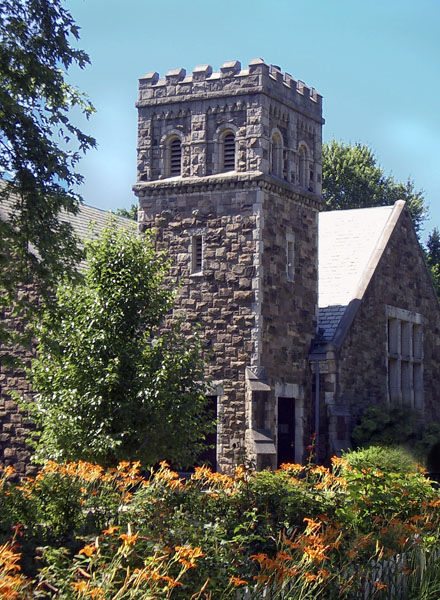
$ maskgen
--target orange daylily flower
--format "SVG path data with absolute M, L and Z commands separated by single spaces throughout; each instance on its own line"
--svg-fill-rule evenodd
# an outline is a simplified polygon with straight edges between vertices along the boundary
M 247 581 L 235 576 L 231 576 L 229 581 L 235 586 L 233 587 L 238 587 L 244 585 L 248 585 L 248 583 Z
M 122 534 L 117 538 L 123 540 L 123 546 L 125 546 L 136 545 L 139 534 L 140 533 L 137 533 L 133 535 L 131 533 L 125 534 L 126 533 Z
M 381 582 L 377 581 L 375 581 L 374 584 L 378 591 L 379 590 L 387 589 L 388 586 L 385 584 Z
M 102 534 L 105 535 L 114 535 L 112 534 L 119 530 L 119 526 L 113 526 L 115 525 L 111 526 L 110 526 L 106 529 L 102 531 Z
M 83 554 L 89 557 L 95 552 L 96 552 L 97 548 L 95 544 L 91 544 L 84 546 L 78 553 L 79 555 Z
M 77 582 L 73 582 L 69 584 L 73 587 L 73 588 L 75 592 L 84 593 L 88 588 L 88 583 L 84 581 L 81 581 Z

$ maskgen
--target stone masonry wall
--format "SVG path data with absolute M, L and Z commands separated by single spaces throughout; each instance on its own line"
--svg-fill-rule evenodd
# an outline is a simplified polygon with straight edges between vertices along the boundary
M 439 305 L 408 213 L 404 209 L 392 234 L 391 238 L 368 287 L 358 312 L 340 351 L 339 358 L 339 371 L 336 391 L 339 398 L 350 406 L 351 418 L 350 428 L 352 428 L 367 406 L 374 404 L 384 404 L 388 403 L 387 384 L 387 321 L 385 305 L 416 312 L 423 316 L 424 357 L 423 361 L 424 403 L 424 418 L 426 422 L 440 419 L 440 375 L 438 367 L 440 360 L 440 316 Z
M 171 277 L 179 283 L 179 290 L 174 317 L 184 314 L 183 330 L 189 333 L 199 324 L 208 356 L 212 355 L 207 367 L 207 375 L 213 382 L 214 388 L 219 381 L 221 386 L 218 421 L 219 468 L 228 470 L 240 461 L 245 431 L 245 370 L 253 348 L 253 333 L 256 323 L 252 307 L 255 297 L 253 287 L 255 242 L 253 234 L 255 223 L 252 204 L 258 193 L 257 189 L 208 194 L 197 191 L 186 194 L 180 188 L 175 195 L 170 191 L 166 197 L 140 197 L 140 227 L 155 227 L 157 231 L 157 248 L 165 250 L 172 263 Z M 198 273 L 191 273 L 191 235 L 203 235 L 203 270 Z
M 265 422 L 269 443 L 276 443 L 276 392 L 289 398 L 300 389 L 301 400 L 309 401 L 310 382 L 307 355 L 316 324 L 317 280 L 317 213 L 321 204 L 321 153 L 322 103 L 319 95 L 279 69 L 256 58 L 246 70 L 236 61 L 224 64 L 216 74 L 209 65 L 197 67 L 189 77 L 183 69 L 170 70 L 163 80 L 154 72 L 140 79 L 139 94 L 138 180 L 133 190 L 139 199 L 139 229 L 156 227 L 158 247 L 166 251 L 173 264 L 172 274 L 181 284 L 174 314 L 183 314 L 189 332 L 196 322 L 201 326 L 203 339 L 213 354 L 206 373 L 216 384 L 218 391 L 218 450 L 219 468 L 228 470 L 243 457 L 244 446 L 253 459 L 254 438 L 249 429 L 255 428 L 252 386 L 247 379 L 249 366 L 253 377 L 264 377 L 259 385 L 270 387 Z M 203 237 L 203 267 L 199 273 L 191 273 L 193 236 Z M 235 154 L 234 168 L 223 169 L 223 140 L 226 133 L 233 134 Z M 181 157 L 180 168 L 171 175 L 171 143 L 180 139 Z M 294 281 L 287 281 L 287 241 L 295 246 Z M 273 464 L 273 455 L 259 464 Z
M 304 381 L 307 368 L 311 341 L 316 333 L 317 279 L 317 211 L 309 207 L 267 193 L 265 200 L 263 239 L 264 244 L 263 259 L 263 349 L 262 360 L 269 375 L 280 380 Z M 294 238 L 294 279 L 290 282 L 287 272 L 287 238 L 289 234 Z
M 163 193 L 164 182 L 155 189 L 150 187 L 140 199 L 139 227 L 157 229 L 157 249 L 165 250 L 172 263 L 171 277 L 180 283 L 174 316 L 184 315 L 183 329 L 189 333 L 199 324 L 207 352 L 213 354 L 207 368 L 207 376 L 220 386 L 218 436 L 219 468 L 229 470 L 242 456 L 247 423 L 246 410 L 246 367 L 265 367 L 272 390 L 270 401 L 271 430 L 276 431 L 274 393 L 277 382 L 296 383 L 305 391 L 308 412 L 310 410 L 311 380 L 307 358 L 316 325 L 317 273 L 316 255 L 317 243 L 317 211 L 297 199 L 276 196 L 270 183 L 261 180 L 247 181 L 231 176 L 228 185 L 218 183 L 208 190 L 206 185 L 192 181 L 186 187 L 173 184 Z M 192 235 L 203 235 L 203 268 L 201 272 L 191 274 L 191 239 Z M 293 281 L 287 281 L 286 260 L 286 234 L 293 234 L 295 241 L 295 276 Z M 260 249 L 262 254 L 261 265 L 258 264 Z M 225 187 L 221 192 L 214 188 Z
M 304 401 L 302 432 L 303 437 L 302 444 L 306 448 L 312 429 L 312 377 L 309 369 L 308 358 L 311 342 L 316 332 L 317 282 L 317 238 L 318 232 L 317 211 L 309 206 L 272 194 L 266 194 L 265 201 L 263 238 L 264 242 L 262 291 L 263 295 L 262 310 L 262 354 L 261 361 L 265 368 L 272 388 L 271 414 L 274 421 L 271 427 L 272 431 L 277 432 L 276 398 L 272 396 L 278 384 L 293 384 L 301 389 L 301 397 Z M 292 280 L 287 276 L 287 239 L 294 240 L 294 275 Z
M 20 476 L 29 475 L 35 472 L 35 467 L 30 461 L 32 450 L 26 441 L 35 427 L 25 411 L 20 408 L 12 396 L 12 392 L 20 394 L 24 400 L 30 400 L 32 395 L 31 389 L 25 375 L 24 367 L 29 361 L 32 356 L 32 351 L 25 348 L 16 346 L 13 348 L 1 346 L 0 351 L 0 464 L 6 466 L 12 465 Z M 7 329 L 23 332 L 23 321 L 18 317 L 12 315 L 10 311 L 5 311 L 2 315 L 2 322 Z M 14 358 L 22 362 L 20 367 L 10 363 L 8 359 Z M 29 287 L 27 291 L 33 294 L 33 288 Z

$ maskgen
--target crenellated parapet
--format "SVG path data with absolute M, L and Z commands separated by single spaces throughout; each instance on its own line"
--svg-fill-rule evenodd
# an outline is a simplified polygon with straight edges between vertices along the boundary
M 189 76 L 184 69 L 172 69 L 162 78 L 155 72 L 149 73 L 140 79 L 138 109 L 138 183 L 146 183 L 165 179 L 219 176 L 231 173 L 263 173 L 303 190 L 321 195 L 322 98 L 314 89 L 284 73 L 276 66 L 267 64 L 261 59 L 253 59 L 245 70 L 238 61 L 225 62 L 217 73 L 208 65 L 197 66 Z
M 212 97 L 249 95 L 255 93 L 265 93 L 302 111 L 318 120 L 322 120 L 322 96 L 313 88 L 307 86 L 301 80 L 296 80 L 289 74 L 280 70 L 277 66 L 267 64 L 260 58 L 251 60 L 247 69 L 242 69 L 239 61 L 225 62 L 221 67 L 219 72 L 214 72 L 210 65 L 197 66 L 188 76 L 184 68 L 170 70 L 164 78 L 160 78 L 157 72 L 148 73 L 139 80 L 139 94 L 138 107 L 149 106 L 161 106 L 196 98 L 200 100 Z

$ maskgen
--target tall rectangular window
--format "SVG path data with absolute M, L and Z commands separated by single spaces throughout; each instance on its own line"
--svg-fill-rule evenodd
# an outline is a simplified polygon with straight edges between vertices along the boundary
M 181 139 L 175 138 L 170 142 L 169 153 L 169 176 L 177 176 L 181 175 L 181 166 L 182 156 Z
M 387 344 L 388 388 L 389 400 L 393 403 L 408 406 L 419 409 L 423 409 L 423 344 L 422 315 L 402 309 L 386 306 L 387 322 Z
M 192 235 L 191 246 L 192 255 L 191 259 L 192 263 L 191 264 L 191 269 L 192 273 L 197 273 L 202 271 L 203 263 L 203 235 Z
M 294 238 L 293 234 L 286 234 L 286 267 L 287 279 L 292 282 L 294 281 L 295 271 L 295 264 L 294 259 L 295 261 L 294 246 Z
M 231 171 L 235 170 L 235 161 L 236 159 L 235 155 L 236 151 L 235 146 L 235 136 L 233 132 L 228 132 L 223 139 L 223 171 Z

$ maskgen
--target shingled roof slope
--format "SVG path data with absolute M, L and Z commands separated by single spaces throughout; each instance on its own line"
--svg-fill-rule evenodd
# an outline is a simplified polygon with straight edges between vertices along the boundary
M 379 261 L 399 216 L 405 205 L 404 201 L 398 201 L 392 206 L 377 207 L 339 211 L 323 212 L 319 215 L 319 325 L 322 341 L 333 341 L 349 306 L 353 306 L 353 301 L 360 301 Z
M 79 209 L 78 213 L 74 215 L 64 212 L 60 213 L 60 220 L 69 222 L 72 226 L 74 231 L 82 241 L 93 238 L 94 239 L 98 238 L 101 232 L 114 220 L 118 227 L 125 229 L 136 229 L 136 224 L 133 220 L 119 216 L 107 211 L 82 204 Z M 83 260 L 80 264 L 80 269 L 84 269 L 87 263 Z
M 118 227 L 129 229 L 136 227 L 136 223 L 130 219 L 116 215 L 110 212 L 83 204 L 81 204 L 76 215 L 62 211 L 59 217 L 60 221 L 70 223 L 75 233 L 82 241 L 93 238 L 96 239 L 109 223 L 113 220 L 117 223 Z M 0 219 L 4 221 L 8 221 L 14 209 L 14 199 L 10 197 L 0 196 Z M 82 261 L 79 266 L 80 269 L 84 269 L 86 265 L 85 261 Z

